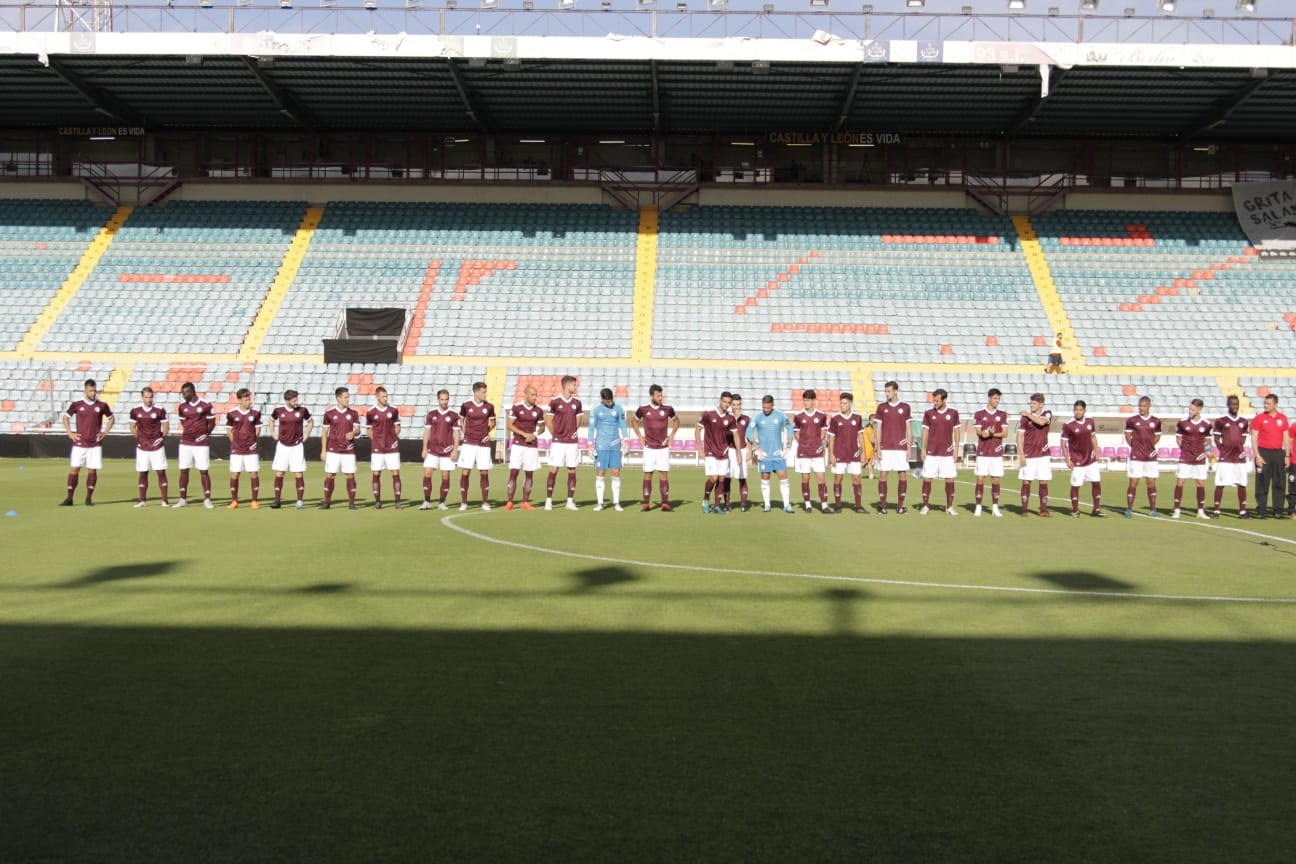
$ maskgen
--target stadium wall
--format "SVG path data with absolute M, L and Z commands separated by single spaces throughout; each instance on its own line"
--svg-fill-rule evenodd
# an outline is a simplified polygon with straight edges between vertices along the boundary
M 1091 192 L 1072 192 L 1065 197 L 1063 209 L 1078 210 L 1134 210 L 1157 211 L 1234 212 L 1231 190 L 1226 190 L 1208 192 L 1152 193 L 1121 191 Z
M 279 183 L 187 181 L 169 198 L 179 200 L 241 200 L 306 201 L 312 205 L 338 201 L 433 202 L 590 204 L 603 203 L 603 192 L 599 186 L 534 184 L 510 185 L 496 183 L 474 184 L 384 184 L 311 182 L 307 183 Z

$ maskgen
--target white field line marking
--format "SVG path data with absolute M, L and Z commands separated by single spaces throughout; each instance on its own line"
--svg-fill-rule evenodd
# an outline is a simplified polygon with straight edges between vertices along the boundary
M 1296 598 L 1272 597 L 1238 597 L 1203 595 L 1187 595 L 1056 589 L 933 582 L 825 575 L 821 574 L 722 568 L 617 558 L 549 548 L 490 537 L 455 524 L 460 514 L 442 517 L 441 523 L 452 530 L 481 541 L 533 552 L 591 561 L 641 567 L 736 575 L 759 576 L 920 588 L 1094 597 L 1124 599 L 1275 604 L 1296 604 Z M 480 515 L 476 511 L 465 515 Z
M 1196 519 L 1195 514 L 1190 518 L 1178 520 L 1170 519 L 1168 513 L 1159 517 L 1152 517 L 1146 513 L 1135 510 L 1135 516 L 1154 522 L 1160 522 L 1230 532 L 1275 542 L 1296 545 L 1296 539 L 1286 538 L 1245 529 L 1230 527 Z M 1102 509 L 1108 513 L 1108 518 L 1123 517 L 1124 508 L 1113 508 L 1104 504 Z M 1084 490 L 1082 486 L 1081 503 L 1082 508 L 1090 506 L 1092 499 Z M 1071 499 L 1051 494 L 1047 500 L 1064 502 L 1069 505 Z M 1010 490 L 1001 486 L 1001 494 L 1006 493 L 1017 495 L 1016 500 L 1020 501 L 1020 489 Z M 959 485 L 975 486 L 974 482 L 958 480 Z M 1038 500 L 1038 490 L 1032 490 L 1032 500 Z M 1144 487 L 1140 486 L 1139 491 L 1146 500 Z M 1117 494 L 1124 496 L 1126 489 L 1121 489 Z M 1070 489 L 1068 476 L 1065 481 Z

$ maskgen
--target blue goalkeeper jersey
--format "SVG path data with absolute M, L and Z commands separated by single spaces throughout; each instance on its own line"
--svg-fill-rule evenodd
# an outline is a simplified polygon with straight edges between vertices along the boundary
M 746 436 L 749 443 L 754 442 L 759 449 L 769 456 L 781 456 L 785 446 L 791 439 L 791 424 L 784 413 L 776 409 L 767 414 L 762 410 L 752 415 Z
M 609 407 L 600 402 L 590 411 L 589 432 L 590 440 L 598 450 L 620 449 L 622 441 L 626 436 L 627 429 L 624 408 L 616 403 Z

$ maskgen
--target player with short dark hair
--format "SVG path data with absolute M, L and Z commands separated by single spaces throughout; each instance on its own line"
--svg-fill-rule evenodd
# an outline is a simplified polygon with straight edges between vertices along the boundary
M 1248 519 L 1247 502 L 1247 489 L 1249 481 L 1249 467 L 1245 453 L 1249 424 L 1248 418 L 1240 416 L 1240 398 L 1236 395 L 1228 395 L 1226 402 L 1226 414 L 1216 419 L 1212 426 L 1212 435 L 1217 457 L 1215 468 L 1215 481 L 1213 517 L 1219 519 L 1224 489 L 1230 485 L 1237 489 L 1238 503 L 1238 519 Z
M 130 411 L 129 418 L 129 428 L 136 441 L 136 470 L 138 474 L 138 500 L 134 507 L 139 508 L 146 506 L 149 471 L 156 472 L 162 507 L 169 508 L 167 466 L 164 444 L 167 421 L 166 409 L 154 404 L 154 390 L 147 386 L 140 391 L 141 403 Z
M 489 511 L 489 471 L 492 466 L 491 442 L 496 426 L 496 414 L 494 405 L 486 399 L 487 385 L 479 380 L 472 385 L 473 398 L 461 404 L 459 413 L 462 427 L 462 441 L 458 466 L 460 470 L 460 511 L 469 509 L 467 504 L 470 471 L 474 469 L 478 471 L 482 511 Z
M 728 511 L 727 502 L 722 500 L 723 481 L 729 472 L 728 438 L 736 428 L 736 423 L 730 411 L 731 395 L 727 390 L 720 394 L 717 408 L 706 411 L 701 414 L 695 428 L 695 440 L 698 449 L 703 455 L 706 480 L 701 508 L 703 513 L 714 512 L 722 515 Z M 711 502 L 713 491 L 715 495 L 714 507 Z
M 296 502 L 295 508 L 300 511 L 304 506 L 306 460 L 304 453 L 304 441 L 310 437 L 315 424 L 309 411 L 298 403 L 299 395 L 296 390 L 288 389 L 283 394 L 284 404 L 275 408 L 270 417 L 271 436 L 276 444 L 272 467 L 275 473 L 274 484 L 274 499 L 270 505 L 271 509 L 280 509 L 281 503 L 285 472 L 293 472 L 295 479 Z
M 1126 494 L 1127 499 L 1126 518 L 1132 518 L 1139 479 L 1144 479 L 1151 517 L 1159 516 L 1157 509 L 1157 479 L 1159 475 L 1159 465 L 1157 461 L 1157 447 L 1161 434 L 1161 421 L 1151 414 L 1151 398 L 1144 396 L 1139 399 L 1139 413 L 1127 419 L 1124 432 L 1126 443 L 1131 449 L 1126 466 L 1129 481 Z
M 679 426 L 679 420 L 673 407 L 664 404 L 662 386 L 654 384 L 649 387 L 649 404 L 641 406 L 630 416 L 629 421 L 643 448 L 643 488 L 642 511 L 650 511 L 652 476 L 657 473 L 662 512 L 670 512 L 669 493 L 670 450 Z
M 1181 505 L 1184 483 L 1190 479 L 1196 481 L 1197 493 L 1197 518 L 1209 519 L 1205 506 L 1205 483 L 1207 475 L 1210 444 L 1211 424 L 1200 415 L 1205 402 L 1199 398 L 1193 398 L 1190 403 L 1188 416 L 1178 421 L 1176 428 L 1176 444 L 1180 451 L 1180 456 L 1176 471 L 1176 482 L 1172 518 L 1181 519 Z
M 194 383 L 186 382 L 181 386 L 182 401 L 177 408 L 174 415 L 180 426 L 180 437 L 178 458 L 179 478 L 179 493 L 176 507 L 187 507 L 187 495 L 190 469 L 196 468 L 199 473 L 205 508 L 212 510 L 210 468 L 210 435 L 216 424 L 213 406 L 207 401 L 198 397 Z
M 1030 409 L 1021 411 L 1017 434 L 1018 449 L 1022 459 L 1022 466 L 1018 473 L 1021 487 L 1022 518 L 1028 517 L 1032 482 L 1039 482 L 1039 516 L 1047 518 L 1050 514 L 1047 506 L 1048 498 L 1048 484 L 1052 477 L 1048 440 L 1052 419 L 1052 413 L 1044 407 L 1045 399 L 1042 393 L 1035 393 L 1030 396 Z
M 884 388 L 886 399 L 875 411 L 873 421 L 877 428 L 877 436 L 879 457 L 878 474 L 879 515 L 887 515 L 888 480 L 892 471 L 897 472 L 898 500 L 897 513 L 902 515 L 907 512 L 905 505 L 909 464 L 909 423 L 911 416 L 910 406 L 899 399 L 897 381 L 887 381 Z
M 550 400 L 546 422 L 547 429 L 551 437 L 549 460 L 550 470 L 547 476 L 545 510 L 552 510 L 554 489 L 559 468 L 567 467 L 567 491 L 566 510 L 576 510 L 575 495 L 577 480 L 576 470 L 580 460 L 578 431 L 580 419 L 583 414 L 582 404 L 577 397 L 579 382 L 575 376 L 565 374 L 560 381 L 561 394 Z
M 76 489 L 81 468 L 86 468 L 87 472 L 85 506 L 92 506 L 98 471 L 102 469 L 102 441 L 111 429 L 115 421 L 113 413 L 107 403 L 99 399 L 96 380 L 88 379 L 83 384 L 84 398 L 72 403 L 62 417 L 65 432 L 73 442 L 70 459 L 70 471 L 67 479 L 66 496 L 59 506 L 73 506 L 73 496 Z M 75 418 L 76 429 L 73 431 L 69 418 Z
M 850 474 L 854 499 L 855 512 L 863 514 L 869 513 L 862 503 L 862 460 L 865 448 L 864 434 L 867 424 L 862 416 L 853 410 L 853 393 L 842 392 L 839 399 L 839 412 L 830 417 L 827 428 L 828 436 L 827 452 L 829 469 L 833 475 L 833 490 L 835 511 L 842 512 L 842 498 L 843 476 Z
M 262 413 L 251 408 L 251 391 L 247 388 L 241 388 L 235 393 L 239 405 L 226 413 L 227 436 L 230 442 L 229 470 L 230 474 L 230 502 L 227 509 L 238 509 L 240 474 L 246 471 L 250 474 L 251 494 L 250 509 L 259 509 L 259 454 L 258 439 L 262 424 Z
M 751 417 L 742 413 L 742 396 L 737 393 L 731 393 L 730 412 L 735 419 L 736 427 L 730 438 L 729 454 L 730 462 L 730 474 L 725 479 L 724 495 L 727 506 L 730 500 L 732 481 L 736 479 L 739 484 L 740 506 L 742 512 L 749 512 L 748 463 L 746 448 L 746 435 L 751 421 Z
M 449 408 L 449 390 L 442 389 L 437 392 L 438 405 L 426 414 L 422 443 L 423 471 L 423 502 L 419 510 L 432 510 L 431 496 L 433 471 L 440 471 L 439 509 L 448 510 L 447 498 L 461 440 L 460 415 Z
M 587 434 L 588 446 L 594 458 L 596 473 L 595 487 L 596 495 L 595 512 L 603 509 L 605 493 L 604 481 L 607 474 L 611 473 L 612 505 L 617 512 L 623 511 L 620 501 L 620 472 L 622 465 L 622 457 L 627 438 L 627 430 L 624 408 L 614 402 L 614 390 L 604 387 L 600 393 L 600 403 L 592 409 Z
M 761 478 L 761 488 L 764 512 L 771 512 L 770 495 L 770 474 L 778 474 L 783 513 L 795 514 L 790 498 L 790 484 L 787 474 L 786 455 L 791 445 L 790 439 L 791 423 L 783 412 L 775 409 L 773 396 L 766 394 L 762 400 L 762 411 L 754 416 L 747 432 L 748 441 L 754 444 L 753 453 Z
M 987 394 L 987 406 L 974 414 L 973 427 L 977 435 L 977 452 L 974 472 L 976 477 L 974 517 L 982 515 L 985 480 L 988 476 L 991 481 L 992 513 L 994 517 L 1003 517 L 1000 509 L 1001 479 L 1004 474 L 1004 439 L 1008 436 L 1007 413 L 999 407 L 1002 394 L 998 388 L 991 388 Z
M 961 441 L 960 419 L 957 410 L 947 405 L 948 392 L 939 387 L 932 394 L 935 405 L 924 413 L 920 451 L 924 454 L 922 473 L 922 516 L 927 514 L 933 479 L 945 479 L 946 513 L 955 517 L 957 513 L 953 505 L 957 472 L 955 456 Z
M 800 478 L 804 509 L 808 512 L 813 509 L 809 477 L 813 473 L 816 478 L 822 512 L 830 513 L 827 497 L 827 486 L 825 478 L 826 462 L 824 454 L 826 448 L 828 419 L 826 413 L 816 410 L 817 392 L 807 388 L 802 394 L 803 409 L 792 417 L 794 432 L 793 437 L 797 447 L 796 458 L 796 470 Z
M 326 411 L 322 419 L 322 434 L 325 440 L 324 451 L 325 474 L 324 487 L 324 499 L 320 509 L 330 509 L 335 485 L 335 476 L 339 471 L 345 475 L 349 509 L 356 510 L 356 460 L 354 439 L 361 433 L 361 418 L 358 412 L 350 407 L 349 389 L 343 386 L 335 389 L 335 405 Z
M 401 429 L 400 414 L 398 407 L 389 404 L 386 387 L 379 386 L 375 390 L 376 405 L 370 408 L 365 415 L 367 433 L 371 441 L 371 487 L 376 509 L 382 509 L 381 490 L 381 476 L 384 469 L 391 475 L 395 510 L 402 510 L 402 489 L 400 471 L 399 438 Z
M 1096 517 L 1106 516 L 1101 507 L 1101 469 L 1096 441 L 1096 425 L 1092 419 L 1086 417 L 1087 403 L 1083 400 L 1076 400 L 1073 405 L 1073 419 L 1064 424 L 1061 434 L 1061 445 L 1067 467 L 1071 470 L 1070 485 L 1071 515 L 1077 518 L 1081 516 L 1079 499 L 1080 487 L 1086 482 L 1091 483 L 1092 503 L 1092 515 Z

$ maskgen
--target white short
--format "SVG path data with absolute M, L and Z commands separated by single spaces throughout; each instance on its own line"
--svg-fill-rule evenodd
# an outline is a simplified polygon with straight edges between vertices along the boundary
M 1072 468 L 1070 483 L 1071 487 L 1077 487 L 1081 486 L 1085 483 L 1096 483 L 1101 482 L 1101 465 L 1096 462 L 1090 465 Z
M 555 468 L 563 467 L 572 468 L 578 467 L 580 463 L 580 452 L 578 443 L 565 443 L 555 442 L 550 445 L 548 460 L 549 466 Z
M 1040 456 L 1026 459 L 1019 471 L 1019 481 L 1025 482 L 1036 481 L 1043 482 L 1052 480 L 1053 474 L 1050 456 Z
M 187 470 L 193 468 L 202 471 L 210 470 L 210 448 L 205 445 L 190 445 L 180 444 L 178 458 L 178 466 L 180 470 Z
M 385 470 L 398 472 L 400 469 L 400 457 L 399 453 L 371 453 L 371 459 L 370 464 L 371 472 L 380 472 Z
M 1127 476 L 1131 479 L 1149 478 L 1154 479 L 1159 478 L 1159 465 L 1155 460 L 1147 461 L 1128 460 L 1126 467 Z
M 805 474 L 809 473 L 820 474 L 824 473 L 826 469 L 826 458 L 823 456 L 808 458 L 798 456 L 795 461 L 795 466 L 794 470 L 799 474 Z
M 705 475 L 708 477 L 729 477 L 730 463 L 728 458 L 715 458 L 707 455 L 704 460 L 705 464 Z
M 670 469 L 670 452 L 669 448 L 652 449 L 645 448 L 643 452 L 643 464 L 642 468 L 645 473 L 655 472 L 659 471 L 667 473 Z
M 229 458 L 229 469 L 230 473 L 255 473 L 259 471 L 259 456 L 255 454 L 231 454 Z
M 908 451 L 904 450 L 881 450 L 877 467 L 879 471 L 886 471 L 884 472 L 896 471 L 907 472 L 909 468 Z
M 479 445 L 463 444 L 460 448 L 458 467 L 462 469 L 485 471 L 492 467 L 492 460 L 491 449 L 489 445 Z
M 1004 476 L 1005 472 L 1004 467 L 1004 460 L 1002 456 L 982 456 L 978 455 L 976 459 L 975 468 L 975 476 L 980 477 L 986 477 L 986 476 L 999 478 Z
M 428 470 L 451 471 L 456 467 L 454 460 L 447 456 L 439 456 L 430 454 L 423 460 L 423 467 Z
M 1249 483 L 1250 467 L 1249 463 L 1235 463 L 1217 462 L 1215 470 L 1215 486 L 1233 486 L 1246 487 Z
M 288 472 L 299 474 L 305 473 L 306 463 L 303 444 L 293 445 L 284 445 L 280 442 L 276 447 L 272 465 L 273 471 L 281 473 Z
M 739 451 L 735 448 L 729 448 L 728 453 L 730 464 L 730 476 L 736 479 L 745 480 L 748 476 L 748 451 L 743 451 L 740 458 Z
M 922 466 L 922 478 L 927 479 L 939 478 L 944 479 L 957 479 L 957 470 L 954 456 L 945 456 L 927 455 Z
M 136 455 L 136 471 L 141 472 L 166 470 L 167 464 L 165 450 L 161 448 L 149 451 L 137 448 Z
M 515 445 L 510 449 L 509 468 L 529 472 L 537 471 L 540 467 L 541 462 L 538 447 L 528 447 Z
M 86 468 L 90 470 L 102 470 L 102 446 L 86 448 L 73 445 L 71 450 L 70 465 L 75 468 Z
M 342 473 L 346 475 L 354 475 L 356 471 L 356 454 L 345 454 L 326 452 L 324 460 L 324 470 L 326 474 L 333 474 Z
M 1206 481 L 1208 474 L 1208 465 L 1204 462 L 1192 464 L 1190 463 L 1179 463 L 1176 467 L 1176 475 L 1177 479 L 1186 480 L 1193 480 Z
M 832 473 L 837 476 L 848 474 L 855 476 L 861 476 L 862 470 L 861 462 L 856 461 L 846 462 L 836 461 L 832 467 Z

